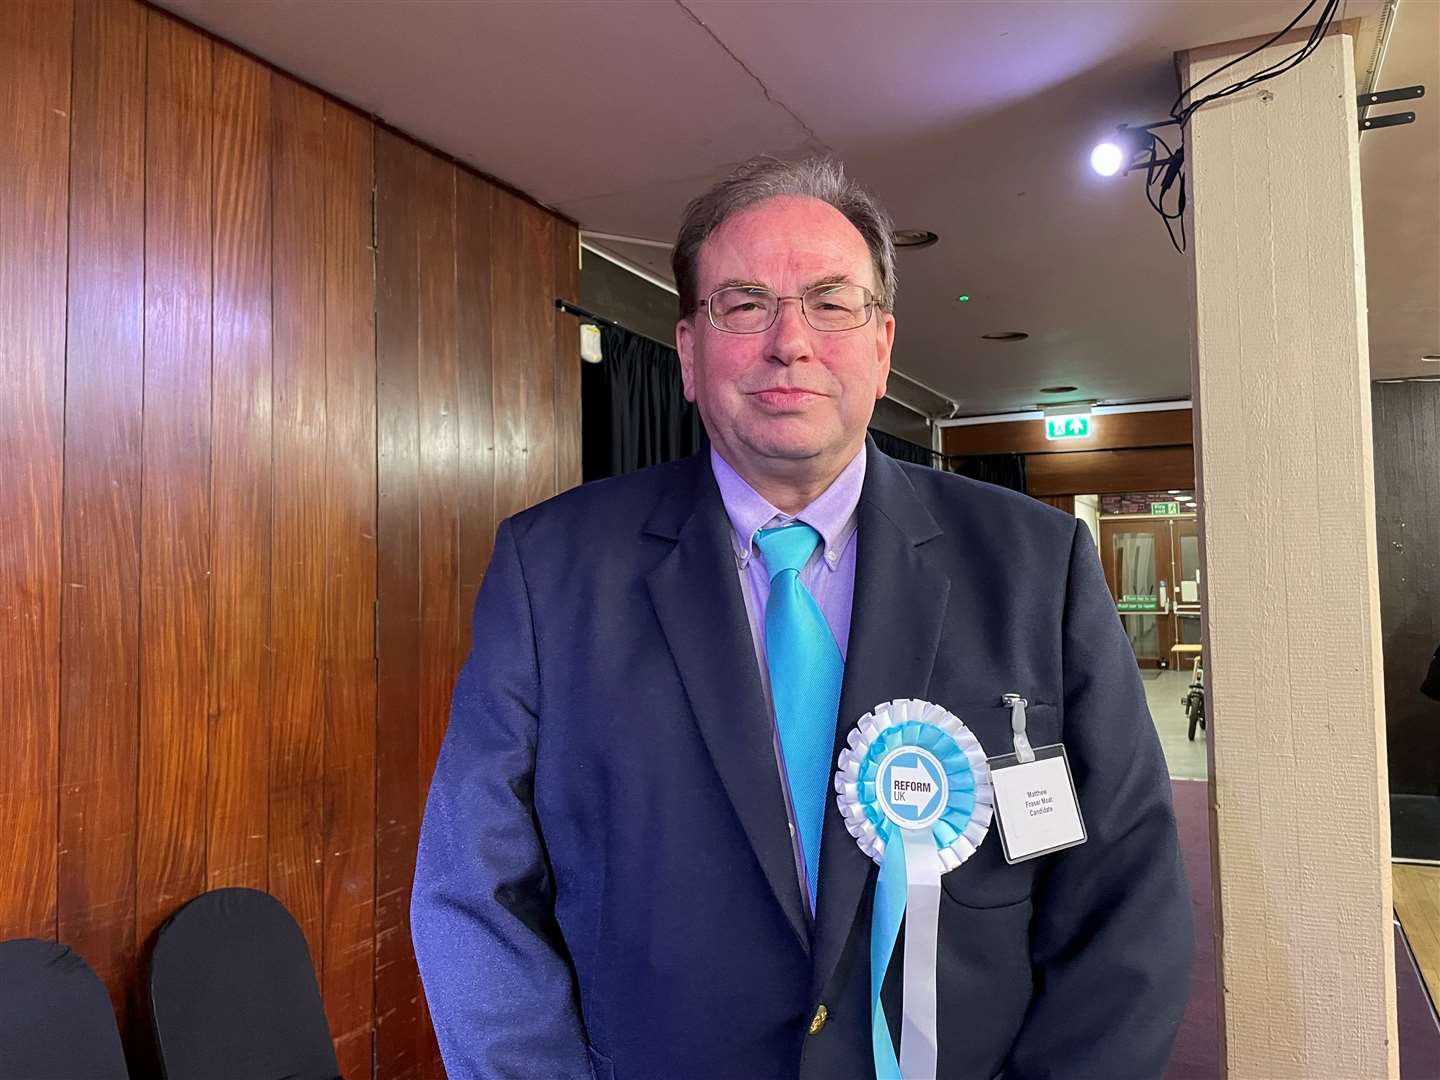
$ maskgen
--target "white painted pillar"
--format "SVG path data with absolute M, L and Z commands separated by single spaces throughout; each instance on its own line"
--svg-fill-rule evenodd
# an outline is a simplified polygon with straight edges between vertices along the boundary
M 1295 70 L 1198 111 L 1186 139 L 1193 218 L 1195 444 L 1201 493 L 1207 684 L 1227 1075 L 1248 1080 L 1398 1077 L 1388 805 L 1372 463 L 1371 416 L 1355 81 L 1351 38 L 1335 34 Z M 1188 85 L 1257 44 L 1258 40 L 1207 47 L 1180 56 L 1179 73 Z M 1294 52 L 1295 43 L 1273 46 L 1206 85 L 1217 90 Z

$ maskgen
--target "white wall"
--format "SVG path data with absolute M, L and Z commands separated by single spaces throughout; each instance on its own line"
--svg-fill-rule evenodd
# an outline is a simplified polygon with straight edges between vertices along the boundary
M 1075 516 L 1086 524 L 1098 547 L 1099 531 L 1099 495 L 1075 495 Z

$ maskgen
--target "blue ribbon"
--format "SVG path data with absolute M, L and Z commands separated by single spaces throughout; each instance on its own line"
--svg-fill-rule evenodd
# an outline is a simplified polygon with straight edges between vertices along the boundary
M 870 947 L 873 1056 L 877 1080 L 901 1080 L 898 1060 L 881 999 L 881 991 L 898 936 L 907 901 L 907 885 L 903 844 L 898 836 L 887 844 L 875 888 Z
M 879 762 L 892 750 L 904 746 L 922 747 L 933 754 L 947 776 L 948 796 L 943 813 L 924 830 L 939 853 L 957 843 L 969 829 L 977 804 L 977 780 L 970 757 L 948 732 L 928 722 L 911 720 L 890 726 L 878 733 L 860 761 L 854 788 L 861 811 L 885 846 L 875 886 L 870 944 L 872 1048 L 877 1080 L 904 1080 L 880 995 L 907 909 L 909 885 L 906 863 L 905 838 L 880 807 Z M 907 973 L 923 979 L 923 972 Z M 984 834 L 972 838 L 977 844 Z

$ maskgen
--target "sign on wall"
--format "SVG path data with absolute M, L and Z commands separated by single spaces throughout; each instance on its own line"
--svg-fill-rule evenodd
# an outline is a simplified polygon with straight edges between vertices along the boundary
M 1053 441 L 1089 438 L 1092 433 L 1092 417 L 1087 415 L 1066 415 L 1045 417 L 1046 438 Z

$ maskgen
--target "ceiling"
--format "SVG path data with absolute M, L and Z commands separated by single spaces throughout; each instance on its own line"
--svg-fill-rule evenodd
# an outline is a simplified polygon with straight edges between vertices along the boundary
M 751 154 L 834 154 L 888 206 L 900 227 L 934 230 L 940 243 L 900 254 L 895 367 L 957 402 L 960 416 L 1033 408 L 1044 386 L 1074 385 L 1072 397 L 1124 403 L 1189 397 L 1189 303 L 1185 264 L 1145 201 L 1139 176 L 1103 181 L 1088 169 L 1088 148 L 1116 124 L 1154 121 L 1167 113 L 1176 89 L 1173 56 L 1177 50 L 1277 31 L 1303 6 L 1299 0 L 1209 0 L 859 3 L 756 0 L 550 0 L 544 3 L 453 0 L 162 0 L 160 5 L 560 211 L 588 230 L 669 241 L 688 199 Z M 1440 56 L 1440 0 L 1400 0 L 1379 87 L 1425 82 L 1431 96 L 1415 105 L 1416 124 L 1366 134 L 1361 147 L 1373 377 L 1440 375 L 1420 354 L 1440 352 Z M 1382 22 L 1383 0 L 1346 0 L 1340 17 L 1363 20 L 1356 77 L 1362 79 Z M 611 243 L 612 250 L 667 276 L 668 251 Z M 1028 331 L 1023 343 L 987 343 L 981 333 Z

